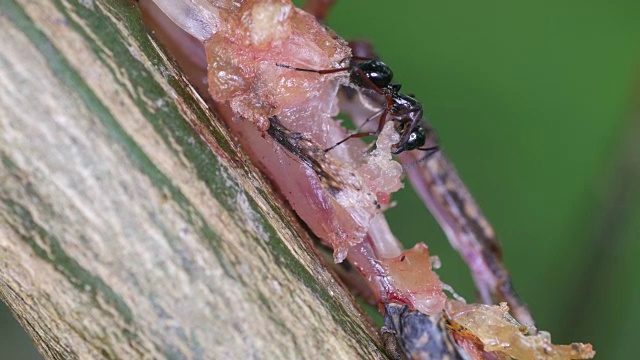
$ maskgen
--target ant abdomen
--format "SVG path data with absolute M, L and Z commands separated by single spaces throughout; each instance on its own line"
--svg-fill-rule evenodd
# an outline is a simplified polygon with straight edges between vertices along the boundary
M 370 88 L 370 83 L 372 83 L 380 89 L 387 88 L 393 79 L 393 73 L 389 66 L 378 60 L 369 60 L 356 64 L 354 68 L 360 71 L 351 71 L 350 76 L 350 81 L 359 87 Z

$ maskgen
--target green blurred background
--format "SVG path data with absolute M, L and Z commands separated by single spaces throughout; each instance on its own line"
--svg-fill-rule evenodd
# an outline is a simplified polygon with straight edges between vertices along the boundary
M 554 342 L 565 343 L 573 341 L 593 342 L 600 359 L 633 358 L 640 314 L 640 268 L 636 262 L 640 257 L 640 64 L 640 2 L 636 1 L 437 1 L 409 1 L 354 0 L 338 2 L 327 23 L 343 37 L 369 39 L 408 93 L 414 93 L 421 100 L 446 152 L 499 234 L 516 288 L 532 310 L 539 328 L 550 331 Z M 421 240 L 442 260 L 441 278 L 471 300 L 476 295 L 467 269 L 411 189 L 397 196 L 398 206 L 387 213 L 394 232 L 408 247 Z
M 346 39 L 362 38 L 370 40 L 384 60 L 392 67 L 405 92 L 414 93 L 422 101 L 448 155 L 500 236 L 516 288 L 531 308 L 539 328 L 550 331 L 555 343 L 592 342 L 600 359 L 635 358 L 633 349 L 640 317 L 640 267 L 634 264 L 640 257 L 640 157 L 640 1 L 537 1 L 533 2 L 493 1 L 412 1 L 352 0 L 338 2 L 327 23 Z M 449 246 L 441 230 L 409 188 L 395 197 L 399 205 L 387 213 L 394 232 L 408 246 L 423 240 L 442 261 L 441 278 L 470 300 L 475 296 L 467 268 Z M 26 359 L 39 357 L 9 315 L 0 311 L 0 359 Z

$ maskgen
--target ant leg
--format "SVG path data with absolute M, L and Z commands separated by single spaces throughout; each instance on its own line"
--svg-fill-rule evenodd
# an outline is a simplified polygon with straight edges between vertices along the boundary
M 384 94 L 383 90 L 373 83 L 369 77 L 360 69 L 356 67 L 351 68 L 349 69 L 353 71 L 351 75 L 353 78 L 353 74 L 356 74 L 362 82 L 361 86 L 367 89 L 372 90 L 381 95 L 385 95 Z M 390 103 L 390 96 L 386 95 L 385 96 L 387 99 L 388 107 L 393 105 L 393 99 Z
M 358 133 L 352 134 L 330 147 L 324 150 L 325 153 L 330 151 L 332 150 L 341 144 L 352 138 L 359 138 L 369 136 L 375 136 L 379 134 L 378 132 L 364 132 L 362 133 Z
M 278 63 L 276 63 L 276 66 L 285 68 L 298 71 L 306 72 L 310 72 L 320 74 L 322 75 L 325 74 L 335 73 L 344 71 L 348 71 L 352 68 L 348 67 L 336 68 L 332 69 L 318 70 L 302 68 L 299 68 L 284 64 Z
M 386 119 L 389 112 L 393 109 L 394 101 L 392 96 L 387 94 L 385 97 L 387 102 L 387 106 L 383 109 L 382 113 L 379 118 L 378 127 L 376 131 L 376 134 L 380 134 L 382 131 L 386 123 Z
M 361 129 L 370 121 L 376 117 L 381 116 L 381 115 L 384 111 L 384 109 L 378 111 L 369 117 L 356 128 L 356 132 L 360 132 Z
M 439 146 L 435 145 L 437 146 L 433 146 L 425 148 L 419 148 L 416 150 L 426 151 L 430 151 L 435 152 L 439 150 Z
M 418 148 L 417 150 L 428 152 L 423 159 L 426 159 L 430 157 L 439 151 L 439 146 L 435 145 L 437 146 L 433 146 L 425 148 Z
M 377 133 L 380 134 L 382 131 L 386 122 L 386 118 L 391 108 L 388 105 L 383 111 L 380 117 L 378 125 Z
M 439 147 L 437 146 L 431 146 L 433 147 L 421 148 L 415 149 L 417 150 L 428 151 L 428 153 L 424 156 L 420 158 L 419 159 L 407 164 L 403 164 L 403 170 L 407 170 L 415 166 L 428 159 L 433 155 L 439 151 Z
M 376 136 L 380 134 L 383 128 L 386 121 L 386 117 L 389 111 L 389 107 L 383 109 L 380 118 L 377 130 L 372 132 L 365 132 L 352 134 L 348 136 L 344 139 L 335 144 L 329 148 L 325 149 L 325 153 L 333 149 L 339 145 L 352 138 L 357 138 L 369 136 Z

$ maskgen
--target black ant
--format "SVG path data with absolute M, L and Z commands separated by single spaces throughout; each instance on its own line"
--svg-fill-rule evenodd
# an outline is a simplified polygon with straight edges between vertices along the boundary
M 412 96 L 400 93 L 401 84 L 392 84 L 393 73 L 389 66 L 381 61 L 357 57 L 352 57 L 351 66 L 324 70 L 314 70 L 294 67 L 282 64 L 275 65 L 293 70 L 323 74 L 327 74 L 348 71 L 350 81 L 354 86 L 372 91 L 384 97 L 386 104 L 375 116 L 380 115 L 378 127 L 375 131 L 356 133 L 350 135 L 329 148 L 325 149 L 326 153 L 349 139 L 370 136 L 376 136 L 380 134 L 388 117 L 393 121 L 397 122 L 396 130 L 400 135 L 400 141 L 393 146 L 392 154 L 397 154 L 411 150 L 420 150 L 430 152 L 428 156 L 439 150 L 438 146 L 424 147 L 427 139 L 427 130 L 423 125 L 423 106 Z

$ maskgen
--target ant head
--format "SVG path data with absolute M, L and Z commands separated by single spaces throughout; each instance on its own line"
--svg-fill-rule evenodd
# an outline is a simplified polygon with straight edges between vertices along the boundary
M 356 64 L 354 67 L 361 71 L 351 71 L 350 80 L 358 86 L 366 88 L 370 87 L 369 83 L 364 81 L 362 78 L 362 74 L 372 83 L 376 86 L 381 89 L 387 88 L 393 79 L 393 71 L 384 63 L 377 60 L 369 60 Z
M 396 148 L 393 152 L 393 154 L 398 154 L 405 151 L 415 150 L 425 145 L 427 136 L 426 130 L 422 126 L 418 126 L 412 130 L 405 139 L 401 138 L 400 143 L 396 144 Z
M 426 131 L 423 127 L 419 126 L 412 131 L 407 138 L 405 146 L 406 150 L 412 150 L 416 149 L 425 145 L 426 139 Z

